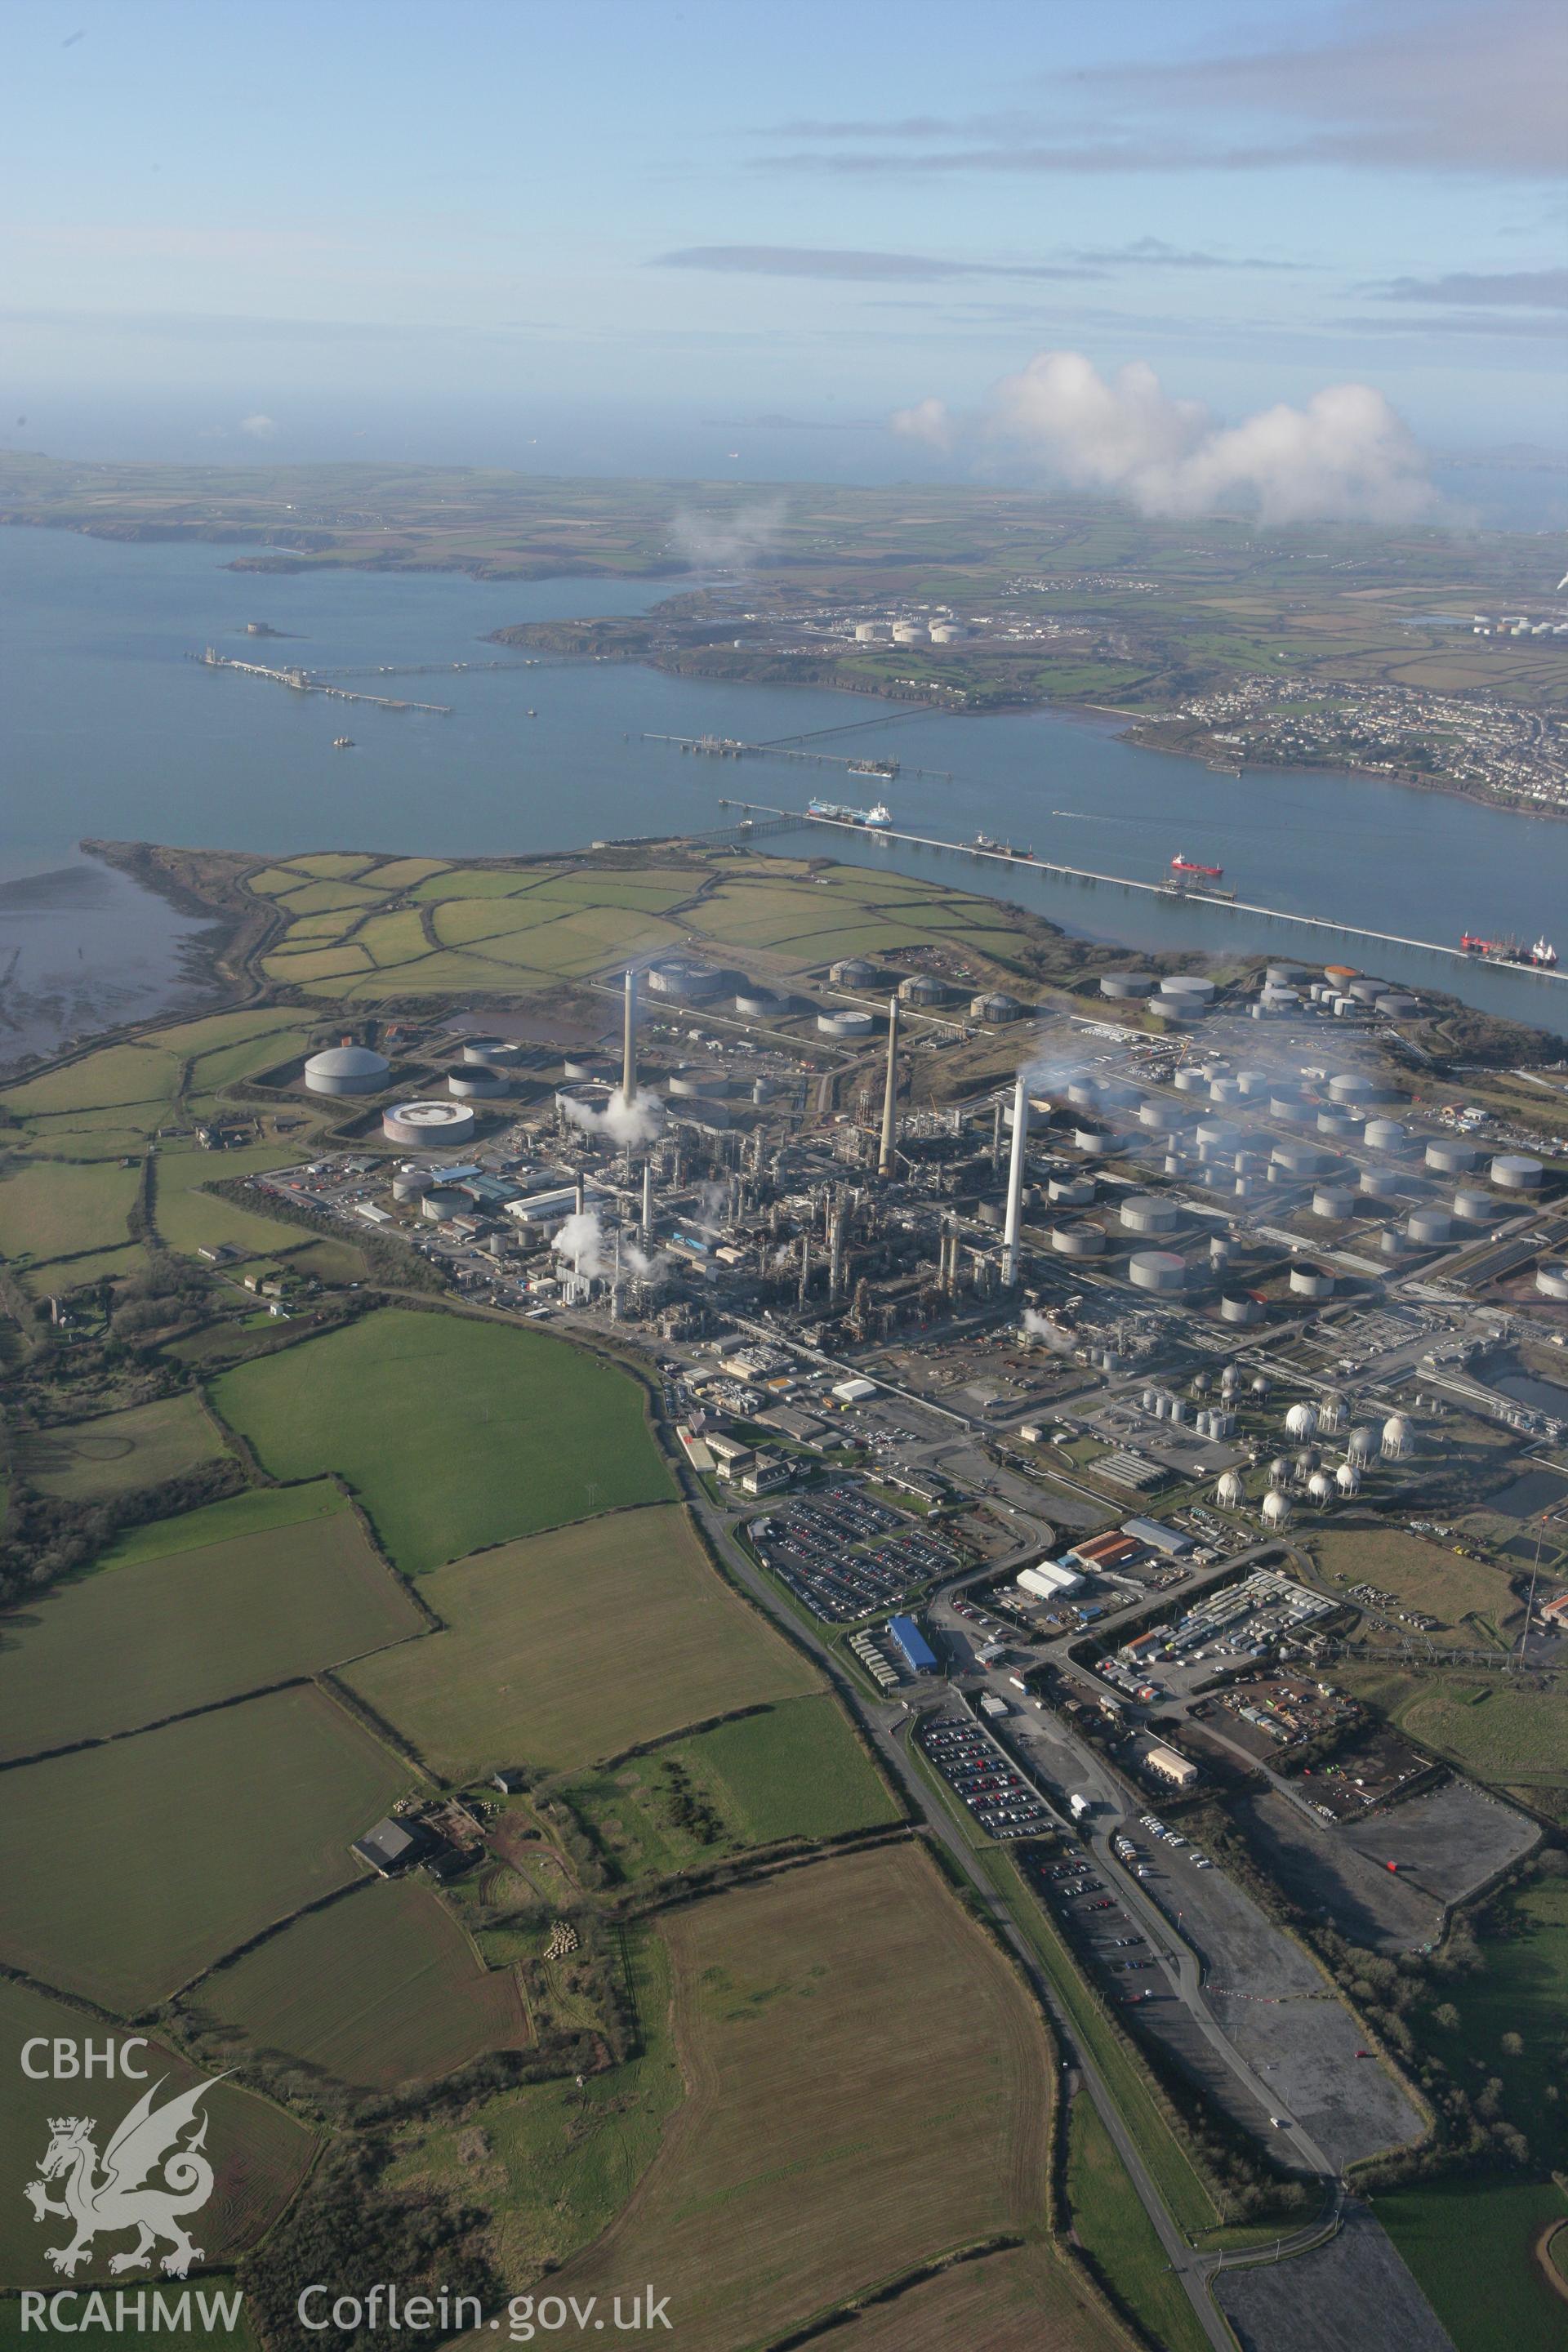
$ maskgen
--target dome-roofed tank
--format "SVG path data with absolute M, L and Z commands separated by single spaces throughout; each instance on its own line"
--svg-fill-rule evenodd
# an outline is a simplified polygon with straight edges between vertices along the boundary
M 390 1073 L 388 1058 L 373 1049 L 350 1043 L 314 1053 L 305 1063 L 303 1074 L 306 1088 L 315 1093 L 336 1096 L 376 1092 L 385 1086 Z
M 1222 1507 L 1235 1509 L 1242 1507 L 1247 1499 L 1243 1480 L 1236 1471 L 1230 1470 L 1223 1474 L 1216 1485 L 1215 1500 Z

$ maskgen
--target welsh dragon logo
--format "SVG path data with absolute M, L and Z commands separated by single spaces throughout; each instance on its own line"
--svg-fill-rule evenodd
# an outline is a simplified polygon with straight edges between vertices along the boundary
M 46 2260 L 68 2277 L 88 2258 L 96 2236 L 134 2230 L 140 2234 L 134 2246 L 110 2258 L 109 2268 L 114 2274 L 149 2267 L 156 2245 L 170 2245 L 160 2267 L 167 2274 L 183 2278 L 204 2255 L 184 2227 L 184 2218 L 198 2211 L 211 2197 L 216 2175 L 204 2152 L 208 2120 L 198 2105 L 212 2084 L 205 2081 L 153 2109 L 163 2077 L 145 2093 L 115 2129 L 100 2160 L 95 2145 L 96 2117 L 70 2116 L 50 2118 L 50 2138 L 37 2177 L 23 2189 L 38 2222 L 53 2215 L 73 2222 L 75 2233 L 68 2244 L 46 2249 Z M 51 2181 L 63 2185 L 58 2200 L 48 2195 Z M 194 2124 L 197 2126 L 183 2146 L 180 2138 Z

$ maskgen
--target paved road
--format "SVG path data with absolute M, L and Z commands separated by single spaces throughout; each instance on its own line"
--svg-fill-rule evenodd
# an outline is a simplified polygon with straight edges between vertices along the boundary
M 726 1518 L 682 1468 L 680 1475 L 694 1509 L 731 1572 L 760 1607 L 786 1625 L 791 1636 L 810 1651 L 932 1837 L 939 1840 L 996 1931 L 1012 1951 L 1052 2018 L 1065 2070 L 1082 2084 L 1111 2138 L 1214 2352 L 1236 2352 L 1229 2327 L 1214 2305 L 1206 2283 L 1215 2258 L 1194 2252 L 1172 2221 L 1137 2145 L 1091 2056 L 1081 2047 L 1052 1986 L 1005 1903 L 978 1867 L 973 1851 L 942 1802 L 933 1797 L 907 1754 L 908 1708 L 869 1704 L 848 1680 L 829 1642 L 798 1619 L 734 1541 Z

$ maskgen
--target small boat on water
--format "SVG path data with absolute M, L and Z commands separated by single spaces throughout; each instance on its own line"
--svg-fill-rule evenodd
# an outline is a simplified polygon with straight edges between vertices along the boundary
M 345 736 L 341 736 L 332 740 L 332 749 L 345 749 L 355 748 L 354 739 Z

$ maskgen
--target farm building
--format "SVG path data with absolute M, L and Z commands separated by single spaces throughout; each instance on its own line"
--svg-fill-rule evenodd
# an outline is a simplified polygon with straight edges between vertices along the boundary
M 387 1816 L 362 1837 L 353 1841 L 352 1850 L 384 1877 L 390 1877 L 419 1858 L 423 1843 L 419 1836 Z

